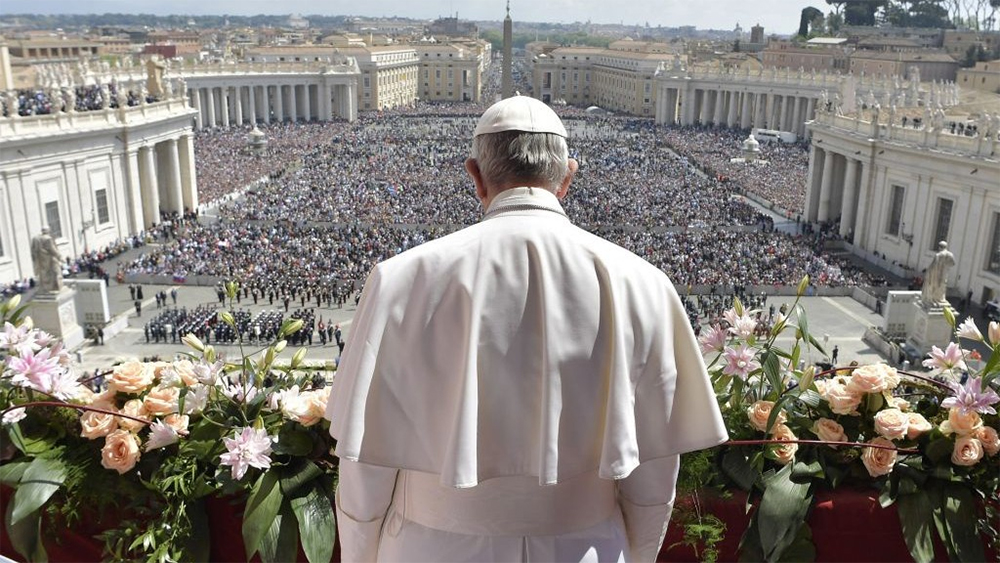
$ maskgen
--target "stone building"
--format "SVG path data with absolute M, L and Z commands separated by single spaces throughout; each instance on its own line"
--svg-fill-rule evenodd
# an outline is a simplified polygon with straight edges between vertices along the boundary
M 995 93 L 1000 93 L 1000 59 L 991 61 L 976 63 L 975 68 L 959 69 L 957 73 L 956 83 L 963 88 L 968 88 Z

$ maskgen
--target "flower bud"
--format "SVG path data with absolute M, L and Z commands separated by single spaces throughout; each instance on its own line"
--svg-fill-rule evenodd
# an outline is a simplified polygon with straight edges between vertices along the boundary
M 743 316 L 745 310 L 743 305 L 741 301 L 738 297 L 734 297 L 733 306 L 735 311 L 738 316 Z
M 805 275 L 800 281 L 797 288 L 797 296 L 800 297 L 804 295 L 809 285 L 810 280 L 808 275 Z
M 285 322 L 280 332 L 279 336 L 283 336 L 296 333 L 304 326 L 304 321 L 301 319 L 292 319 Z
M 229 299 L 235 299 L 236 295 L 239 290 L 239 286 L 237 282 L 231 281 L 225 283 L 226 292 Z
M 232 314 L 227 311 L 223 311 L 220 315 L 221 320 L 226 324 L 234 328 L 235 328 L 235 320 Z
M 991 345 L 996 346 L 1000 343 L 1000 322 L 995 321 L 991 321 L 988 326 L 988 334 Z
M 20 304 L 21 298 L 21 294 L 16 294 L 6 303 L 4 307 L 4 311 L 13 311 L 17 309 Z
M 34 322 L 31 316 L 25 316 L 22 321 L 20 326 L 29 331 L 34 328 Z
M 812 364 L 804 370 L 802 375 L 799 380 L 799 387 L 802 391 L 810 388 L 814 382 L 815 368 Z
M 285 340 L 279 340 L 274 346 L 275 353 L 279 354 L 285 349 L 287 345 L 287 341 Z
M 950 327 L 955 330 L 956 324 L 955 313 L 950 307 L 946 306 L 943 309 L 943 314 Z
M 197 336 L 193 333 L 189 333 L 181 338 L 184 343 L 195 350 L 200 352 L 204 352 L 204 345 Z
M 291 367 L 295 368 L 301 365 L 306 353 L 306 348 L 302 347 L 297 350 L 293 356 L 291 360 Z

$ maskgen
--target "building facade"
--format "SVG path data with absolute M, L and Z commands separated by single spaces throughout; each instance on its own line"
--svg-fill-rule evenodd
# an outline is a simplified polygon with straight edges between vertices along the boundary
M 839 230 L 855 254 L 911 277 L 920 277 L 933 258 L 939 241 L 946 240 L 958 263 L 948 274 L 950 291 L 960 298 L 970 293 L 982 303 L 996 298 L 1000 292 L 1000 164 L 1000 149 L 995 126 L 983 123 L 978 137 L 951 134 L 942 121 L 928 119 L 921 129 L 907 128 L 819 111 L 809 126 L 813 138 L 807 182 L 806 219 L 814 222 L 839 221 Z
M 466 101 L 477 102 L 481 101 L 484 72 L 489 61 L 486 51 L 477 43 L 421 43 L 414 45 L 419 62 L 419 85 L 418 92 L 420 99 L 430 101 Z
M 956 83 L 963 88 L 967 88 L 986 91 L 994 93 L 1000 93 L 1000 59 L 991 61 L 983 62 L 977 62 L 974 68 L 960 69 L 957 73 Z
M 8 284 L 34 276 L 29 248 L 31 238 L 40 233 L 43 226 L 48 226 L 63 256 L 75 256 L 140 232 L 161 221 L 160 212 L 180 212 L 198 207 L 197 179 L 195 174 L 192 114 L 186 96 L 179 92 L 158 102 L 136 106 L 83 112 L 68 112 L 27 117 L 0 117 L 0 248 L 0 284 Z

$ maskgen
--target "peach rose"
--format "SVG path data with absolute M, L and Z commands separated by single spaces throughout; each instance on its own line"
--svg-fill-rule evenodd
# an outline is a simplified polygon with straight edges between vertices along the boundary
M 147 412 L 156 416 L 163 416 L 172 413 L 177 412 L 178 408 L 179 390 L 174 387 L 156 387 L 144 399 L 143 404 Z
M 954 433 L 964 436 L 972 434 L 975 430 L 983 425 L 981 418 L 977 412 L 973 411 L 962 412 L 961 408 L 952 408 L 949 412 L 948 420 L 942 422 L 940 426 L 941 432 L 947 435 Z
M 109 410 L 116 410 L 115 400 L 117 393 L 113 388 L 109 387 L 106 390 L 98 394 L 94 394 L 89 405 L 98 408 L 103 408 Z
M 81 431 L 81 436 L 92 440 L 97 438 L 106 436 L 118 428 L 117 417 L 113 415 L 91 411 L 87 411 L 80 417 Z
M 115 367 L 108 381 L 109 389 L 113 389 L 117 392 L 132 394 L 137 394 L 142 392 L 152 385 L 153 381 L 153 371 L 149 369 L 142 363 L 135 361 L 129 361 Z
M 134 467 L 140 456 L 139 444 L 135 435 L 126 430 L 119 429 L 106 436 L 105 444 L 102 450 L 102 466 L 108 469 L 115 470 L 121 474 L 126 473 Z
M 972 466 L 979 462 L 982 458 L 984 453 L 984 449 L 981 442 L 977 439 L 970 436 L 961 435 L 957 438 L 951 458 L 952 463 L 961 466 Z
M 974 431 L 972 436 L 980 441 L 986 454 L 991 457 L 1000 453 L 1000 438 L 996 429 L 989 426 L 981 426 Z
M 890 447 L 891 449 L 868 447 L 864 448 L 862 455 L 862 461 L 871 476 L 876 477 L 886 475 L 892 471 L 897 457 L 897 452 L 893 443 L 889 440 L 881 436 L 873 439 L 870 443 L 874 445 Z
M 179 435 L 184 436 L 188 434 L 189 415 L 170 414 L 163 418 L 163 422 L 174 430 Z
M 194 364 L 189 360 L 186 359 L 173 362 L 172 367 L 180 378 L 184 385 L 189 386 L 193 385 L 199 382 L 194 370 Z
M 924 416 L 918 413 L 911 412 L 907 414 L 908 420 L 907 438 L 913 440 L 917 438 L 921 435 L 932 430 L 933 426 L 926 420 Z
M 772 401 L 759 400 L 747 409 L 747 414 L 751 425 L 758 430 L 765 433 L 767 429 L 767 423 L 772 411 L 774 404 Z M 780 412 L 776 417 L 775 426 L 785 423 L 787 418 L 784 412 Z
M 894 388 L 898 383 L 898 377 L 895 369 L 885 364 L 880 363 L 860 367 L 854 370 L 847 385 L 848 389 L 855 393 L 880 393 L 883 391 Z
M 812 425 L 812 432 L 816 434 L 820 440 L 831 442 L 847 442 L 847 437 L 842 425 L 833 420 L 825 418 L 820 418 Z M 838 447 L 831 444 L 830 447 Z
M 909 401 L 902 398 L 895 397 L 891 397 L 887 402 L 890 407 L 899 409 L 904 412 L 908 412 L 911 406 Z
M 826 388 L 823 397 L 828 402 L 833 413 L 844 415 L 854 413 L 862 400 L 862 394 L 851 391 L 847 386 L 831 382 Z
M 794 458 L 798 448 L 798 444 L 794 443 L 788 443 L 782 445 L 772 446 L 772 451 L 777 462 L 781 465 L 786 465 L 791 462 Z M 772 432 L 772 439 L 780 441 L 785 441 L 798 440 L 790 428 L 783 424 L 776 424 Z
M 138 399 L 133 399 L 126 402 L 119 412 L 126 415 L 138 418 L 147 418 L 148 414 L 142 401 Z M 145 424 L 128 418 L 118 417 L 118 424 L 120 428 L 135 432 L 143 428 Z
M 304 426 L 312 426 L 324 418 L 326 401 L 329 395 L 329 391 L 325 389 L 304 392 L 286 397 L 282 401 L 282 410 L 286 417 L 293 421 L 298 422 Z
M 892 440 L 901 439 L 907 436 L 909 419 L 906 413 L 894 408 L 880 410 L 874 417 L 874 426 L 877 433 L 886 438 Z

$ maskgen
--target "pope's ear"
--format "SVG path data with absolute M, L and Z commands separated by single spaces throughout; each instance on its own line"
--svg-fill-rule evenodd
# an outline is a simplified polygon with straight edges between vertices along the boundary
M 568 168 L 566 176 L 563 179 L 556 191 L 557 198 L 561 200 L 566 196 L 573 178 L 578 169 L 578 163 L 575 159 L 571 158 L 568 161 Z
M 478 166 L 478 162 L 473 158 L 468 158 L 465 162 L 465 168 L 467 172 L 472 178 L 476 187 L 476 193 L 480 200 L 485 200 L 487 196 L 487 191 L 483 179 L 481 171 Z

